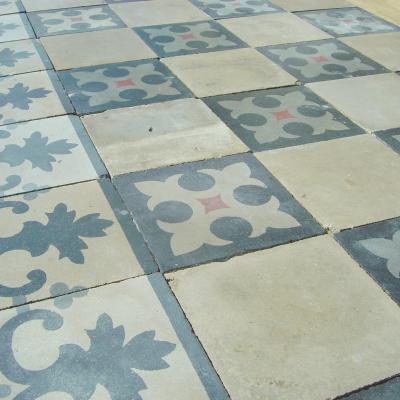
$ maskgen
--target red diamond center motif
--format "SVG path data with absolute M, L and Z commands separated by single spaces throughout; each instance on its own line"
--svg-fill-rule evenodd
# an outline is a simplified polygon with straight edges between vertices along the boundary
M 183 34 L 179 35 L 181 38 L 185 40 L 192 39 L 194 38 L 194 35 L 191 33 L 185 33 L 187 34 Z
M 328 61 L 328 58 L 322 55 L 321 56 L 311 57 L 315 62 L 319 63 L 323 62 Z
M 121 80 L 115 81 L 115 83 L 117 87 L 121 87 L 134 86 L 134 81 L 133 83 L 132 79 L 128 79 L 124 80 Z
M 278 112 L 274 112 L 272 113 L 276 118 L 278 120 L 282 120 L 294 118 L 294 116 L 287 110 L 283 110 Z
M 230 208 L 222 199 L 220 194 L 216 196 L 200 199 L 196 199 L 205 207 L 205 212 L 208 213 L 215 210 L 226 208 Z
M 353 19 L 344 19 L 343 22 L 347 24 L 350 24 L 354 22 Z

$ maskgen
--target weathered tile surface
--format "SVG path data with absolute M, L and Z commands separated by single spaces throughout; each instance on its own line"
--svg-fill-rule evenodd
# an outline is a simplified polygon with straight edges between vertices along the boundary
M 362 133 L 362 130 L 316 95 L 312 91 L 301 86 L 242 93 L 238 94 L 219 96 L 206 99 L 206 102 L 219 117 L 253 150 L 257 151 L 297 145 L 349 136 Z
M 105 0 L 21 0 L 27 12 L 47 10 L 62 9 L 75 7 L 88 6 L 92 6 L 106 4 Z
M 0 15 L 12 14 L 14 13 L 23 12 L 24 10 L 21 0 L 2 0 L 0 3 Z
M 397 338 L 400 327 L 400 314 L 398 308 L 330 236 L 324 236 L 234 258 L 223 263 L 215 263 L 166 275 L 183 309 L 233 400 L 275 399 L 296 400 L 302 399 L 315 400 L 333 398 L 398 373 L 400 366 L 400 345 Z
M 41 39 L 44 46 L 50 58 L 54 65 L 55 69 L 60 70 L 96 65 L 114 63 L 130 60 L 135 60 L 155 58 L 156 54 L 144 43 L 132 29 L 126 28 L 96 31 L 46 37 Z
M 111 174 L 115 175 L 165 166 L 248 151 L 248 149 L 217 116 L 211 112 L 201 100 L 195 99 L 182 99 L 162 103 L 108 111 L 104 113 L 84 116 L 83 121 L 92 139 Z
M 0 42 L 5 42 L 24 39 L 32 38 L 35 36 L 30 24 L 25 14 L 18 13 L 20 14 L 0 15 Z
M 286 10 L 291 11 L 298 11 L 315 10 L 346 7 L 350 7 L 353 5 L 349 1 L 345 0 L 273 0 L 275 4 L 281 7 Z
M 2 222 L 0 232 L 0 262 L 2 269 L 0 288 L 0 308 L 74 291 L 155 271 L 156 268 L 140 235 L 109 181 L 93 182 L 71 185 L 23 196 L 7 197 L 0 200 L 0 211 Z
M 250 90 L 262 89 L 281 86 L 287 86 L 295 83 L 296 79 L 278 66 L 267 59 L 253 49 L 238 49 L 211 53 L 199 54 L 193 55 L 172 57 L 163 59 L 163 63 L 167 65 L 189 88 L 197 97 L 204 97 Z
M 376 134 L 380 139 L 386 143 L 393 149 L 399 153 L 400 153 L 400 128 L 395 128 L 397 129 L 392 129 L 384 131 L 378 132 Z
M 399 4 L 397 0 L 381 0 L 378 2 L 374 0 L 350 0 L 355 5 L 361 7 L 367 10 L 372 13 L 381 17 L 388 21 L 390 21 L 395 24 L 400 25 L 400 8 Z
M 87 113 L 122 107 L 146 104 L 190 96 L 189 92 L 175 76 L 158 60 L 146 61 L 141 60 L 121 63 L 101 65 L 90 67 L 85 67 L 59 73 L 60 78 L 69 95 L 72 102 L 78 113 Z
M 395 74 L 381 74 L 369 76 L 345 79 L 337 81 L 315 83 L 308 85 L 311 89 L 353 120 L 357 124 L 370 131 L 378 131 L 400 127 L 400 76 Z
M 257 157 L 275 176 L 307 209 L 323 225 L 337 230 L 370 223 L 395 217 L 400 215 L 400 204 L 398 200 L 400 193 L 400 183 L 397 177 L 400 166 L 400 159 L 397 154 L 371 135 L 357 136 L 261 153 L 257 153 Z
M 377 384 L 369 388 L 360 391 L 351 395 L 340 398 L 340 400 L 377 400 L 375 399 L 384 400 L 396 400 L 400 391 L 400 378 L 396 377 L 383 383 Z
M 173 167 L 118 176 L 114 179 L 114 183 L 138 225 L 162 269 L 166 271 L 176 268 L 224 258 L 247 251 L 268 247 L 322 233 L 322 229 L 317 225 L 313 219 L 250 153 Z
M 323 40 L 263 47 L 259 48 L 262 53 L 293 75 L 297 77 L 300 81 L 305 83 L 359 76 L 382 73 L 387 71 L 384 67 L 353 49 L 334 39 Z

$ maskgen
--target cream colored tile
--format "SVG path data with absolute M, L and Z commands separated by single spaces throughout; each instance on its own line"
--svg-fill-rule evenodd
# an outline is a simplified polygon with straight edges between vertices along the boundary
M 274 13 L 270 14 L 263 14 L 255 16 L 227 19 L 218 21 L 248 44 L 255 47 L 260 46 L 281 44 L 324 39 L 330 38 L 331 36 L 308 23 L 293 14 L 287 13 Z
M 400 127 L 400 76 L 393 74 L 380 74 L 361 77 L 314 83 L 306 85 L 319 95 L 324 98 L 343 113 L 365 129 L 369 131 L 378 131 Z
M 216 115 L 212 113 L 202 101 L 197 99 L 184 99 L 173 101 L 124 109 L 110 110 L 100 114 L 86 115 L 82 120 L 110 172 L 114 175 L 192 161 L 218 157 L 248 151 L 248 149 Z
M 335 8 L 350 7 L 354 6 L 349 1 L 343 0 L 274 0 L 275 4 L 289 11 L 299 11 L 314 10 Z
M 170 57 L 162 60 L 193 92 L 197 97 L 203 97 L 252 90 L 293 85 L 297 80 L 281 68 L 254 49 L 246 48 L 235 50 L 223 51 L 215 53 L 206 53 L 187 56 Z
M 318 400 L 332 398 L 396 374 L 400 371 L 400 344 L 398 340 L 398 332 L 400 328 L 400 312 L 397 306 L 381 289 L 345 252 L 330 236 L 324 236 L 237 257 L 221 263 L 215 263 L 168 274 L 170 284 L 194 330 L 204 347 L 233 400 Z
M 155 53 L 146 45 L 132 29 L 126 28 L 121 29 L 105 30 L 46 37 L 40 38 L 50 58 L 54 65 L 55 69 L 60 70 L 88 66 L 127 61 L 154 58 L 156 57 Z
M 321 224 L 336 230 L 370 223 L 394 217 L 400 215 L 400 183 L 398 179 L 400 168 L 400 159 L 397 154 L 383 144 L 373 136 L 367 134 L 348 138 L 340 139 L 256 154 L 257 157 Z
M 21 0 L 27 12 L 46 10 L 68 8 L 86 6 L 90 6 L 106 4 L 106 0 Z
M 391 22 L 396 24 L 400 24 L 400 2 L 397 0 L 378 0 L 380 1 L 372 0 L 351 0 L 352 4 L 353 4 L 379 16 Z

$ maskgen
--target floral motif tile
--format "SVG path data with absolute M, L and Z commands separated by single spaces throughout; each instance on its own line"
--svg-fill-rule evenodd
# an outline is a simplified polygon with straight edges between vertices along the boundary
M 84 7 L 106 4 L 105 0 L 21 0 L 27 12 L 47 10 L 63 9 L 77 7 L 86 6 Z
M 376 134 L 380 139 L 389 145 L 392 149 L 396 151 L 400 154 L 400 129 L 398 128 L 394 128 L 396 129 L 391 129 L 386 131 L 378 132 Z
M 396 218 L 391 220 L 388 220 L 343 231 L 336 234 L 336 238 L 350 254 L 374 279 L 396 302 L 400 304 L 400 218 Z
M 67 97 L 55 72 L 51 71 L 42 71 L 5 77 L 0 80 L 0 125 L 59 115 L 66 114 L 73 111 L 71 104 Z
M 84 32 L 124 27 L 125 25 L 111 9 L 107 6 L 101 6 L 99 7 L 88 7 L 76 8 L 29 13 L 29 18 L 37 36 L 39 37 L 43 36 L 56 35 L 68 33 Z
M 268 0 L 192 0 L 193 3 L 203 10 L 213 18 L 224 18 L 237 17 L 281 11 L 283 10 Z
M 28 39 L 24 40 L 4 43 L 0 43 L 0 76 L 12 75 L 43 70 L 52 68 L 52 65 L 44 49 L 39 40 L 32 40 Z
M 0 196 L 28 192 L 33 189 L 46 188 L 94 179 L 100 176 L 105 176 L 107 172 L 100 159 L 78 117 L 70 115 L 32 121 L 4 126 L 0 131 L 0 169 L 3 181 L 0 185 Z M 6 189 L 2 189 L 6 181 Z
M 287 71 L 298 78 L 302 82 L 311 82 L 328 80 L 382 73 L 387 71 L 384 67 L 353 49 L 333 39 L 323 40 L 290 44 L 263 47 L 259 48 L 262 53 L 275 62 Z
M 229 31 L 219 24 L 213 21 L 205 21 L 203 22 L 196 22 L 180 24 L 162 25 L 146 27 L 136 28 L 136 30 L 149 46 L 161 57 L 198 53 L 247 47 L 247 45 Z
M 0 15 L 3 15 L 16 13 L 23 12 L 24 10 L 21 0 L 1 0 L 0 3 Z
M 227 400 L 228 396 L 199 343 L 192 331 L 163 277 L 159 273 L 148 277 L 141 277 L 75 294 L 75 296 L 68 295 L 0 312 L 0 395 L 7 398 L 56 399 L 134 399 L 185 400 L 189 399 L 204 400 Z
M 143 234 L 163 271 L 224 258 L 247 251 L 268 247 L 322 233 L 322 229 L 314 220 L 250 153 L 223 158 L 119 176 L 114 179 L 114 183 Z
M 251 92 L 207 98 L 206 102 L 211 108 L 252 150 L 258 151 L 303 144 L 359 134 L 364 132 L 362 130 L 315 94 L 310 90 L 301 86 Z
M 142 104 L 146 104 L 190 96 L 190 92 L 184 86 L 164 65 L 157 60 L 150 61 L 136 61 L 81 68 L 59 73 L 60 78 L 69 95 L 72 102 L 78 113 L 86 113 Z
M 359 391 L 353 394 L 346 396 L 342 397 L 337 400 L 377 400 L 375 399 L 384 400 L 397 400 L 398 396 L 400 392 L 400 378 L 396 377 L 387 381 L 383 383 L 377 384 L 368 388 Z
M 0 229 L 0 259 L 1 271 L 0 294 L 0 308 L 23 304 L 30 301 L 78 291 L 82 289 L 128 278 L 155 271 L 156 267 L 141 236 L 136 229 L 129 215 L 109 181 L 103 180 L 77 184 L 0 199 L 0 217 L 2 221 Z
M 34 33 L 26 15 L 22 13 L 15 13 L 17 14 L 4 15 L 0 16 L 0 43 L 5 42 L 26 39 L 35 37 Z
M 341 9 L 333 9 L 302 12 L 296 14 L 321 29 L 335 36 L 343 36 L 364 34 L 373 33 L 379 33 L 400 30 L 399 27 L 384 20 L 366 11 L 359 8 L 345 8 Z

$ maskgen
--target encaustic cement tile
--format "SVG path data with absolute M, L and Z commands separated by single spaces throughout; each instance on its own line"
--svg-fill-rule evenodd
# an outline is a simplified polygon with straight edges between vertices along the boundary
M 322 233 L 322 229 L 314 220 L 250 153 L 232 156 L 173 167 L 118 176 L 114 179 L 114 183 L 143 234 L 163 271 L 224 258 L 247 251 L 268 247 Z
M 326 235 L 234 258 L 223 263 L 215 263 L 166 275 L 171 286 L 194 330 L 233 400 L 262 400 L 266 399 L 311 400 L 331 399 L 398 373 L 400 366 L 400 344 L 398 340 L 398 332 L 400 328 L 400 314 L 398 308 L 330 236 Z
M 107 172 L 95 150 L 78 117 L 74 116 L 61 116 L 57 117 L 4 126 L 0 131 L 0 174 L 3 180 L 0 184 L 0 196 L 26 192 L 34 189 L 51 187 L 94 179 L 100 176 L 105 176 Z
M 52 69 L 52 65 L 48 57 L 39 40 L 31 40 L 24 40 L 4 43 L 0 43 L 0 76 L 12 75 L 43 70 L 48 69 Z
M 397 400 L 398 396 L 400 392 L 400 378 L 398 377 L 380 384 L 375 385 L 367 389 L 362 390 L 356 393 L 340 398 L 340 400 L 377 400 L 375 399 L 384 400 Z
M 181 99 L 155 104 L 108 111 L 103 113 L 84 116 L 82 120 L 107 167 L 112 175 L 120 174 L 211 158 L 248 151 L 248 149 L 218 117 L 199 99 Z
M 400 183 L 397 177 L 400 166 L 400 157 L 372 135 L 360 135 L 352 137 L 282 149 L 261 153 L 257 153 L 257 157 L 296 198 L 325 226 L 337 230 L 366 224 L 395 217 L 400 216 L 400 204 L 398 200 L 400 195 Z
M 301 86 L 291 87 L 220 96 L 206 99 L 205 101 L 211 108 L 252 150 L 257 151 L 279 148 L 344 137 L 364 133 L 361 129 L 308 89 Z
M 202 22 L 194 22 L 181 24 L 161 25 L 148 27 L 136 28 L 137 32 L 154 51 L 161 57 L 207 52 L 232 49 L 244 47 L 249 47 L 229 31 L 219 24 L 213 21 L 204 21 Z
M 140 39 L 138 35 L 129 28 L 117 29 L 87 32 L 54 36 L 44 37 L 41 40 L 56 70 L 61 70 L 89 66 L 121 62 L 128 60 L 134 60 L 155 58 L 156 54 Z
M 395 128 L 397 129 L 392 129 L 376 133 L 377 137 L 389 145 L 392 149 L 396 151 L 400 154 L 400 128 Z
M 35 37 L 34 33 L 30 24 L 25 14 L 20 13 L 18 14 L 13 14 L 0 16 L 0 42 L 6 42 L 10 41 L 26 39 Z
M 0 15 L 10 14 L 22 12 L 24 11 L 24 8 L 22 4 L 21 0 L 2 0 L 0 3 Z
M 20 0 L 22 1 L 27 12 L 59 9 L 76 7 L 87 6 L 92 6 L 106 4 L 105 0 Z
M 23 304 L 30 301 L 77 291 L 82 289 L 155 271 L 156 267 L 141 236 L 136 229 L 116 192 L 109 181 L 101 180 L 66 186 L 19 196 L 8 197 L 0 199 L 0 212 L 2 223 L 0 229 L 0 259 L 1 271 L 0 294 L 0 308 Z
M 73 111 L 72 106 L 65 93 L 63 88 L 54 71 L 42 71 L 6 77 L 0 80 L 0 125 L 3 125 L 18 122 L 66 114 Z
M 319 81 L 338 79 L 349 77 L 358 76 L 388 72 L 384 67 L 353 49 L 334 39 L 327 39 L 318 41 L 304 42 L 296 44 L 292 44 L 261 47 L 259 51 L 293 75 L 297 77 L 300 81 L 305 83 Z
M 116 28 L 125 27 L 124 23 L 116 16 L 108 6 L 100 6 L 98 7 L 86 7 L 76 8 L 29 13 L 28 15 L 36 34 L 38 37 L 45 36 L 81 32 L 101 30 Z
M 141 60 L 121 63 L 101 65 L 90 67 L 85 67 L 59 73 L 60 78 L 77 112 L 82 114 L 110 109 L 158 102 L 192 96 L 189 91 L 159 60 Z
M 364 10 L 357 8 L 345 8 L 341 9 L 321 10 L 307 12 L 300 12 L 297 15 L 303 18 L 317 27 L 335 36 L 341 36 L 356 35 L 370 33 L 379 33 L 391 31 L 399 31 L 399 27 L 373 15 Z
M 192 399 L 201 400 L 227 400 L 228 397 L 198 341 L 194 336 L 179 307 L 161 274 L 154 274 L 148 278 L 142 277 L 90 290 L 81 294 L 78 299 L 67 295 L 11 310 L 0 312 L 0 393 L 7 398 L 89 399 L 182 400 Z
M 354 6 L 346 0 L 294 0 L 296 1 L 290 0 L 273 0 L 275 4 L 279 6 L 288 11 L 298 11 L 315 10 L 335 8 L 349 7 Z

